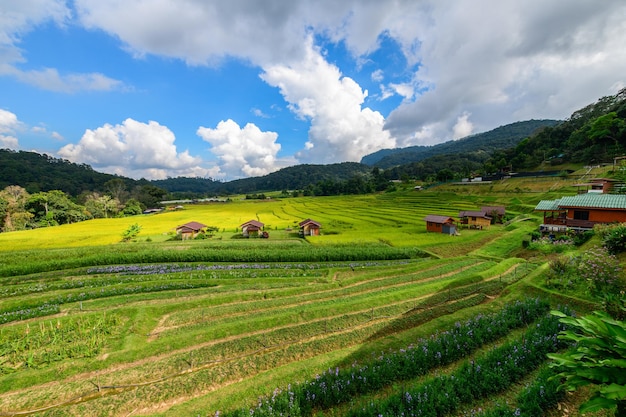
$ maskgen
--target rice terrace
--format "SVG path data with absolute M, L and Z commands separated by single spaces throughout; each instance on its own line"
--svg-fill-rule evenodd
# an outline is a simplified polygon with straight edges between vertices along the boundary
M 577 409 L 590 391 L 559 392 L 546 356 L 566 349 L 566 342 L 557 337 L 564 326 L 549 310 L 581 315 L 600 308 L 600 301 L 576 283 L 562 283 L 550 272 L 555 261 L 566 254 L 576 256 L 600 245 L 598 235 L 576 245 L 545 249 L 529 240 L 543 219 L 534 209 L 539 201 L 576 193 L 573 179 L 554 177 L 500 182 L 481 186 L 444 186 L 416 192 L 411 185 L 386 193 L 355 196 L 276 198 L 260 201 L 237 200 L 184 205 L 183 209 L 133 217 L 91 220 L 73 224 L 0 234 L 0 416 L 369 416 L 414 415 L 437 416 L 579 415 Z M 483 206 L 506 206 L 503 222 L 482 228 L 459 227 L 455 235 L 428 232 L 424 218 L 430 214 L 457 218 L 459 212 L 476 210 Z M 212 228 L 206 239 L 175 240 L 176 226 L 195 221 Z M 251 219 L 262 222 L 268 238 L 242 238 L 240 226 Z M 321 225 L 320 235 L 299 237 L 298 223 L 311 218 Z M 130 241 L 122 242 L 123 233 L 136 223 L 141 231 Z M 600 411 L 585 415 L 609 416 L 612 412 Z

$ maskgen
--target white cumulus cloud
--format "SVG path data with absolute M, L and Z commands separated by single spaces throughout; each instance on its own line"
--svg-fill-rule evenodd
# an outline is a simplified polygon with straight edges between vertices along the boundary
M 483 131 L 511 122 L 533 118 L 563 118 L 604 95 L 614 94 L 626 81 L 626 3 L 622 0 L 603 0 L 601 5 L 585 0 L 529 0 L 521 2 L 490 0 L 343 0 L 270 0 L 264 1 L 146 0 L 3 0 L 0 18 L 0 75 L 44 89 L 64 92 L 121 90 L 126 85 L 101 73 L 73 73 L 45 67 L 27 67 L 27 54 L 19 48 L 21 39 L 42 24 L 72 25 L 109 34 L 135 57 L 152 56 L 179 59 L 191 66 L 213 66 L 232 58 L 259 69 L 263 81 L 279 90 L 295 117 L 311 122 L 307 141 L 296 156 L 300 162 L 323 163 L 358 160 L 364 155 L 382 148 L 420 144 L 430 145 L 478 131 Z M 229 131 L 228 140 L 211 147 L 224 171 L 243 176 L 269 172 L 282 164 L 277 157 L 278 137 L 264 138 L 273 132 L 254 131 L 252 124 Z M 328 51 L 344 48 L 352 54 L 350 65 L 367 71 L 351 78 L 342 74 L 343 57 L 337 60 L 321 52 L 326 42 L 334 43 Z M 365 78 L 377 85 L 376 98 L 385 115 L 364 106 L 368 93 L 356 80 Z M 404 54 L 396 66 L 384 64 L 380 47 L 392 43 Z M 265 151 L 257 150 L 242 137 L 261 137 L 270 146 Z M 63 151 L 95 157 L 81 144 Z M 391 95 L 404 99 L 395 109 L 384 108 L 392 104 Z M 237 142 L 241 144 L 236 157 L 228 154 Z M 173 151 L 174 160 L 194 158 Z M 265 117 L 260 108 L 252 109 L 253 117 Z M 109 145 L 116 150 L 121 133 Z M 287 133 L 273 127 L 284 141 Z M 5 134 L 14 143 L 14 134 Z M 379 70 L 370 63 L 380 62 Z
M 453 139 L 457 139 L 467 137 L 473 133 L 473 125 L 469 119 L 470 114 L 466 112 L 457 118 L 457 122 L 453 127 Z
M 337 67 L 328 63 L 310 42 L 306 55 L 302 60 L 296 61 L 289 65 L 276 65 L 264 67 L 265 71 L 261 76 L 268 84 L 279 88 L 291 111 L 301 118 L 309 119 L 311 123 L 307 145 L 295 156 L 303 162 L 328 163 L 350 161 L 358 161 L 365 155 L 383 148 L 394 147 L 395 142 L 388 132 L 383 130 L 384 118 L 380 113 L 363 106 L 367 93 L 351 78 L 343 76 Z
M 211 151 L 219 160 L 220 172 L 230 178 L 237 178 L 253 176 L 262 176 L 275 171 L 285 166 L 285 161 L 278 160 L 277 155 L 282 145 L 277 143 L 278 133 L 260 130 L 256 125 L 249 123 L 242 128 L 234 120 L 228 120 L 219 122 L 215 129 L 204 127 L 199 127 L 197 133 L 200 137 L 211 145 Z
M 6 110 L 0 109 L 0 148 L 4 148 L 16 150 L 18 149 L 18 139 L 14 134 L 21 124 L 15 114 Z
M 617 93 L 615 85 L 626 79 L 626 4 L 618 0 L 608 0 L 599 7 L 592 2 L 556 0 L 547 4 L 539 0 L 531 0 L 522 3 L 481 0 L 477 2 L 430 1 L 419 16 L 414 32 L 399 30 L 402 20 L 393 25 L 400 31 L 391 30 L 406 51 L 412 44 L 419 64 L 413 76 L 416 91 L 422 91 L 413 100 L 403 103 L 388 116 L 385 127 L 402 143 L 435 143 L 454 137 L 458 114 L 471 113 L 475 131 L 483 131 L 506 123 L 533 118 L 566 118 L 573 112 L 603 96 Z
M 86 163 L 104 172 L 117 174 L 135 178 L 162 179 L 168 176 L 195 176 L 204 177 L 217 175 L 219 170 L 202 168 L 202 159 L 190 155 L 188 151 L 178 152 L 175 143 L 175 134 L 165 126 L 153 121 L 146 123 L 139 122 L 129 118 L 121 124 L 115 125 L 106 124 L 93 130 L 87 129 L 78 144 L 69 144 L 63 147 L 58 151 L 58 155 L 73 162 Z

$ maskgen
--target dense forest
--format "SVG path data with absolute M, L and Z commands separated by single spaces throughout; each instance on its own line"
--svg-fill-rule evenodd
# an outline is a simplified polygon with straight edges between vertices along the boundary
M 455 180 L 475 176 L 486 176 L 509 170 L 542 170 L 567 164 L 591 164 L 606 163 L 626 154 L 626 88 L 613 96 L 607 96 L 575 112 L 566 121 L 541 120 L 522 122 L 500 127 L 486 133 L 430 147 L 414 147 L 403 150 L 385 151 L 363 158 L 375 166 L 358 163 L 343 163 L 327 165 L 302 165 L 285 168 L 265 176 L 223 182 L 202 178 L 172 178 L 157 181 L 137 180 L 96 172 L 90 166 L 31 152 L 0 150 L 0 230 L 5 231 L 75 222 L 96 217 L 136 215 L 166 199 L 197 198 L 236 194 L 246 194 L 257 197 L 267 191 L 282 191 L 282 196 L 313 195 L 359 194 L 388 190 L 394 187 L 394 181 L 420 181 L 427 183 Z M 525 130 L 534 132 L 523 138 L 519 135 Z M 403 161 L 392 166 L 393 161 Z
M 362 158 L 361 163 L 385 169 L 420 161 L 442 155 L 457 154 L 472 152 L 477 152 L 481 154 L 490 153 L 498 149 L 507 149 L 515 147 L 521 140 L 530 136 L 547 126 L 554 126 L 561 121 L 549 120 L 531 120 L 518 122 L 498 127 L 490 131 L 473 135 L 457 140 L 452 140 L 432 146 L 413 146 L 405 148 L 389 149 L 380 150 Z
M 123 180 L 127 187 L 149 184 L 147 180 L 139 181 L 119 176 L 97 172 L 90 166 L 86 164 L 76 164 L 63 159 L 55 158 L 45 154 L 23 151 L 14 151 L 6 149 L 0 149 L 0 189 L 13 185 L 18 185 L 33 193 L 43 191 L 59 190 L 73 196 L 78 196 L 83 192 L 104 191 L 106 182 L 115 179 Z
M 366 175 L 371 171 L 370 167 L 357 163 L 347 162 L 327 165 L 316 165 L 306 164 L 288 167 L 261 177 L 254 177 L 223 182 L 200 178 L 171 178 L 164 180 L 156 180 L 151 183 L 179 196 L 183 196 L 187 193 L 202 193 L 210 195 L 242 194 L 265 191 L 288 190 L 302 190 L 314 184 L 330 181 L 345 181 Z
M 485 165 L 485 171 L 495 171 L 505 166 L 512 166 L 514 170 L 531 169 L 545 163 L 552 165 L 560 165 L 564 163 L 571 163 L 594 164 L 612 162 L 615 157 L 623 156 L 626 152 L 626 89 L 622 89 L 617 95 L 605 97 L 573 113 L 571 117 L 563 123 L 545 129 L 521 141 L 516 147 L 494 151 L 490 158 Z

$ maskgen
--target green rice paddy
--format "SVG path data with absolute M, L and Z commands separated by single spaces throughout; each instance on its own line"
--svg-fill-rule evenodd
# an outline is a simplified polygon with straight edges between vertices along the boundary
M 522 249 L 522 241 L 538 226 L 539 218 L 526 208 L 543 197 L 540 193 L 471 195 L 451 192 L 410 190 L 376 195 L 278 199 L 189 205 L 180 210 L 127 218 L 101 219 L 63 226 L 0 234 L 0 415 L 75 416 L 185 416 L 208 415 L 255 406 L 262 397 L 314 378 L 330 369 L 345 370 L 356 364 L 366 364 L 383 352 L 398 351 L 478 313 L 495 313 L 514 300 L 536 295 L 551 298 L 536 279 L 548 260 Z M 427 232 L 423 218 L 432 213 L 456 218 L 460 210 L 477 210 L 483 205 L 505 205 L 509 221 L 483 230 L 461 229 L 457 237 Z M 176 226 L 192 221 L 219 228 L 212 237 L 201 240 L 174 240 Z M 270 238 L 241 238 L 240 224 L 253 219 L 263 222 Z M 308 217 L 322 224 L 322 235 L 298 238 L 298 223 Z M 352 399 L 354 403 L 383 397 L 398 384 L 391 379 L 381 391 Z M 122 232 L 137 222 L 142 230 L 135 241 L 122 243 Z M 314 411 L 327 415 L 350 415 L 349 406 Z M 507 392 L 513 399 L 521 388 L 512 386 Z

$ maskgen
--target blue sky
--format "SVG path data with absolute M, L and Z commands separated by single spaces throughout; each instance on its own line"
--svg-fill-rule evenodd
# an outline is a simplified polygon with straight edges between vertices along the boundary
M 224 180 L 263 175 L 287 166 L 305 163 L 321 164 L 360 160 L 363 156 L 384 148 L 437 144 L 528 118 L 567 118 L 573 111 L 626 86 L 626 6 L 622 0 L 604 0 L 601 7 L 589 0 L 531 0 L 524 2 L 485 0 L 380 0 L 374 1 L 336 0 L 213 0 L 0 0 L 0 148 L 35 151 L 93 166 L 98 171 L 151 179 L 181 176 L 199 176 Z

